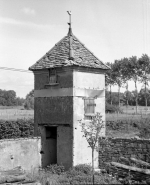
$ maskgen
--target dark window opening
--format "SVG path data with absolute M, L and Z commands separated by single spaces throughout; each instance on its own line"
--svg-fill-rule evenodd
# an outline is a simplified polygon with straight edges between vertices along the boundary
M 57 139 L 57 127 L 46 127 L 46 139 Z
M 52 84 L 57 84 L 57 77 L 56 70 L 54 69 L 49 69 L 49 82 L 50 86 Z

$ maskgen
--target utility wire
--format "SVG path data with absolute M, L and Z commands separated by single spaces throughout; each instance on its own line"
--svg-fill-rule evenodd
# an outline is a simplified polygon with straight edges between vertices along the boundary
M 4 67 L 0 67 L 1 70 L 7 70 L 14 71 L 23 72 L 32 73 L 32 72 L 27 70 L 21 69 L 12 68 Z
M 33 74 L 33 72 L 28 70 L 22 69 L 11 68 L 5 67 L 0 67 L 0 70 L 6 70 L 18 72 L 24 72 L 32 74 L 31 73 Z M 42 74 L 42 71 L 38 71 L 38 72 L 35 73 L 37 74 Z

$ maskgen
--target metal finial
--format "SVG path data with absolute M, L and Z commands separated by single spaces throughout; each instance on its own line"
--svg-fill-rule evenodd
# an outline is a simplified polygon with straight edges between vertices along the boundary
M 67 11 L 67 12 L 69 15 L 69 24 L 68 22 L 70 29 L 71 27 L 71 11 Z
M 74 60 L 74 55 L 73 57 L 74 53 L 73 55 L 72 41 L 72 36 L 73 36 L 72 32 L 71 23 L 71 11 L 67 11 L 67 12 L 69 15 L 69 24 L 68 22 L 69 26 L 69 30 L 68 34 L 69 38 L 69 60 Z

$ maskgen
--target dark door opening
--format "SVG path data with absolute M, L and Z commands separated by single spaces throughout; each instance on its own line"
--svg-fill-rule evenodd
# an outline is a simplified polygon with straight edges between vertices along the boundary
M 43 153 L 42 158 L 43 158 L 42 161 L 42 166 L 45 167 L 51 164 L 56 164 L 57 162 L 57 127 L 52 127 L 46 126 L 45 129 L 45 138 L 43 142 L 43 148 L 42 146 L 43 150 L 42 148 Z

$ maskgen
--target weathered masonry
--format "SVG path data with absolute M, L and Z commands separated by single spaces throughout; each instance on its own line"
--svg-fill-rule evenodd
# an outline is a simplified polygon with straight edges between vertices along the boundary
M 0 140 L 0 178 L 1 176 L 1 171 L 5 171 L 10 170 L 19 166 L 25 171 L 30 173 L 34 171 L 37 171 L 38 169 L 41 165 L 41 157 L 40 153 L 41 149 L 41 138 L 39 137 L 30 138 L 32 137 L 28 138 L 22 138 L 8 139 L 4 139 Z
M 92 159 L 91 155 L 91 150 L 86 140 L 83 136 L 79 122 L 79 120 L 84 119 L 87 121 L 97 112 L 101 112 L 105 121 L 105 77 L 104 72 L 109 68 L 96 57 L 73 35 L 70 22 L 69 33 L 61 40 L 39 60 L 28 69 L 34 71 L 35 81 L 35 132 L 36 136 L 38 128 L 39 125 L 42 138 L 42 165 L 43 167 L 53 163 L 62 164 L 68 169 L 70 167 L 78 164 L 91 163 Z M 98 167 L 98 154 L 96 151 L 95 167 Z M 102 134 L 105 135 L 105 129 L 104 127 Z
M 101 169 L 106 167 L 108 164 L 109 163 L 113 161 L 114 162 L 120 162 L 120 157 L 124 157 L 128 159 L 132 158 L 136 158 L 136 159 L 145 161 L 146 162 L 150 163 L 150 139 L 146 139 L 126 138 L 107 138 L 109 142 L 106 145 L 105 138 L 104 138 L 99 141 L 99 148 L 100 146 L 99 155 L 99 166 Z

